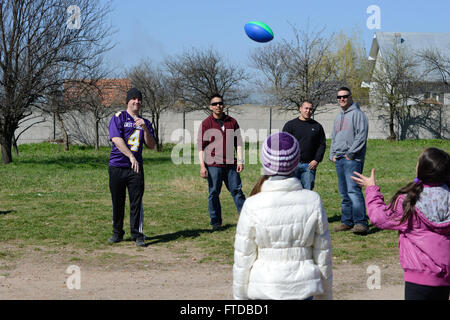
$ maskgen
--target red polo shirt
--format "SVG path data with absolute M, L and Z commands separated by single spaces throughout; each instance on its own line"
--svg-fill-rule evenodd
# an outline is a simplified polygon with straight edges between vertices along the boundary
M 204 151 L 205 156 L 204 161 L 207 166 L 222 167 L 230 166 L 236 164 L 235 151 L 238 145 L 242 146 L 242 140 L 238 123 L 235 119 L 225 114 L 222 119 L 223 123 L 223 128 L 212 114 L 204 120 L 199 128 L 198 139 L 197 141 L 199 150 Z

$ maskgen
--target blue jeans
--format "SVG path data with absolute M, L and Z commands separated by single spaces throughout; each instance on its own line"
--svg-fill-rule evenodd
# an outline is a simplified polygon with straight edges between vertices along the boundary
M 313 190 L 316 172 L 316 170 L 310 170 L 309 167 L 309 163 L 300 163 L 300 161 L 295 172 L 295 176 L 300 180 L 302 185 L 304 189 Z
M 221 206 L 219 197 L 223 181 L 232 196 L 238 213 L 239 214 L 246 199 L 242 191 L 242 184 L 239 173 L 236 172 L 236 165 L 231 166 L 223 167 L 207 167 L 208 173 L 208 178 L 207 176 L 209 190 L 208 205 L 211 225 L 222 225 L 222 217 Z
M 363 195 L 360 186 L 351 179 L 354 171 L 362 173 L 364 164 L 362 161 L 351 160 L 347 160 L 344 158 L 335 161 L 335 165 L 338 179 L 338 188 L 342 199 L 341 206 L 341 222 L 346 225 L 351 227 L 356 224 L 360 224 L 368 227 L 368 220 L 366 214 L 366 209 Z

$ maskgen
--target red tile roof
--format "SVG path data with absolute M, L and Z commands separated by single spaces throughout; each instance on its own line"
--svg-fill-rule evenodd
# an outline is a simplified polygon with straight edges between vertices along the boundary
M 99 88 L 99 93 L 101 100 L 101 104 L 106 107 L 111 107 L 111 105 L 124 105 L 126 98 L 126 93 L 131 87 L 131 80 L 127 78 L 122 79 L 101 79 L 92 84 Z M 73 100 L 74 97 L 79 95 L 82 88 L 82 84 L 89 85 L 89 80 L 65 80 L 65 100 Z

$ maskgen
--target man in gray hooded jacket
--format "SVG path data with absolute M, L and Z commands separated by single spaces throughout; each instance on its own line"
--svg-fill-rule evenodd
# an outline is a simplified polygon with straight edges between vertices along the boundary
M 341 206 L 341 225 L 334 230 L 335 232 L 350 230 L 356 234 L 366 234 L 368 230 L 368 221 L 364 199 L 361 189 L 351 178 L 354 171 L 362 173 L 364 165 L 368 132 L 368 120 L 365 114 L 360 108 L 357 102 L 353 102 L 350 89 L 346 87 L 341 87 L 338 91 L 337 99 L 342 111 L 335 117 L 332 135 L 332 139 L 330 151 L 330 158 L 335 164 L 338 180 L 338 188 L 342 199 Z

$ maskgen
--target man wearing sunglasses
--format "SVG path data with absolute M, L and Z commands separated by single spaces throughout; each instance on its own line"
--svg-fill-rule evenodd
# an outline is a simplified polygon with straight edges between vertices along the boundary
M 203 121 L 199 129 L 198 139 L 198 143 L 200 167 L 200 177 L 207 179 L 209 192 L 208 205 L 211 226 L 213 231 L 220 230 L 222 226 L 222 218 L 221 205 L 219 197 L 223 181 L 232 196 L 239 215 L 246 198 L 242 191 L 242 185 L 240 177 L 240 173 L 243 169 L 244 157 L 243 158 L 242 140 L 238 123 L 235 119 L 225 114 L 224 109 L 223 97 L 218 94 L 214 94 L 210 100 L 210 105 L 211 115 Z M 235 150 L 237 154 L 237 160 L 235 156 Z
M 368 131 L 368 120 L 365 114 L 360 108 L 358 102 L 353 102 L 350 89 L 346 87 L 342 87 L 338 89 L 337 100 L 341 110 L 335 119 L 332 134 L 332 139 L 330 151 L 330 160 L 334 162 L 336 169 L 338 180 L 338 188 L 342 199 L 341 206 L 341 225 L 334 229 L 335 232 L 351 230 L 354 234 L 366 234 L 368 230 L 368 221 L 364 199 L 361 189 L 351 178 L 354 171 L 362 173 L 364 164 Z

